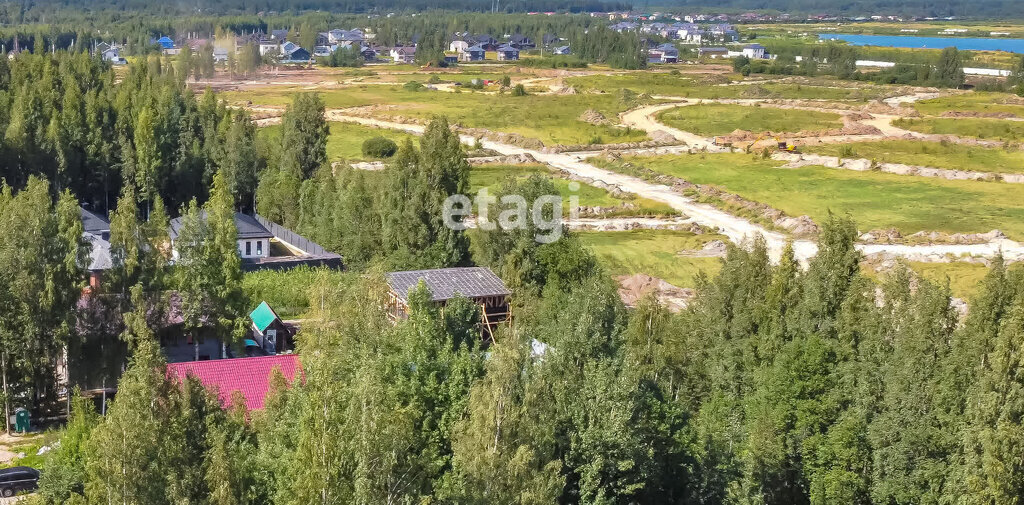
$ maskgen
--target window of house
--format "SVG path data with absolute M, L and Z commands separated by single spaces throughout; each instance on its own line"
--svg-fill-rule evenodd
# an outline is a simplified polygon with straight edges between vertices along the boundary
M 264 241 L 260 240 L 255 244 L 257 245 L 256 250 L 257 255 L 262 255 L 263 253 L 263 242 Z
M 251 253 L 251 241 L 246 241 L 245 244 L 245 255 L 250 257 Z

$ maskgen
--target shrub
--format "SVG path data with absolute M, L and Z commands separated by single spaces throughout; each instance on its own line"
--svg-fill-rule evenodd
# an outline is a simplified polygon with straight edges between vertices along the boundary
M 397 152 L 398 148 L 397 144 L 393 141 L 387 138 L 381 136 L 377 136 L 365 140 L 362 145 L 362 152 L 364 156 L 376 158 L 387 158 L 392 156 Z
M 419 82 L 414 80 L 406 83 L 403 86 L 406 90 L 411 91 L 417 91 L 421 90 L 424 86 Z
M 437 74 L 432 74 L 429 78 L 427 82 L 431 84 L 436 84 L 442 82 Z
M 512 89 L 511 96 L 524 96 L 527 94 L 523 85 L 522 84 L 518 84 Z
M 503 75 L 500 82 L 502 87 L 509 87 L 511 84 L 511 80 L 509 75 Z

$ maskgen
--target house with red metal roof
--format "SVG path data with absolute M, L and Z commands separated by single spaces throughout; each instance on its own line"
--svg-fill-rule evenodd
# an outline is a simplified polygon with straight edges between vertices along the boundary
M 241 392 L 248 411 L 263 410 L 265 398 L 270 388 L 270 376 L 273 369 L 278 367 L 289 383 L 294 383 L 297 377 L 301 379 L 302 371 L 298 355 L 288 354 L 256 357 L 169 363 L 167 367 L 167 375 L 180 381 L 187 377 L 195 377 L 208 389 L 215 392 L 219 396 L 222 406 L 226 408 L 230 406 L 235 391 Z

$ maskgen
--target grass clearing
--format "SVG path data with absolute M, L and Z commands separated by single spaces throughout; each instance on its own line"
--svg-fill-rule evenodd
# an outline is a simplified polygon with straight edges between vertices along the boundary
M 700 249 L 709 241 L 723 238 L 717 235 L 699 235 L 686 231 L 662 230 L 631 230 L 625 231 L 582 232 L 577 234 L 581 241 L 590 247 L 607 273 L 614 276 L 641 273 L 660 278 L 678 287 L 694 287 L 697 274 L 702 271 L 711 277 L 721 269 L 721 259 L 715 258 L 678 256 L 679 251 Z
M 666 204 L 645 198 L 628 195 L 624 197 L 614 196 L 607 190 L 580 182 L 578 192 L 570 189 L 571 181 L 561 177 L 555 172 L 542 165 L 513 165 L 489 164 L 473 166 L 470 173 L 470 193 L 475 194 L 482 188 L 487 188 L 492 195 L 496 193 L 502 183 L 513 178 L 523 178 L 536 174 L 548 177 L 554 184 L 563 200 L 563 212 L 569 213 L 569 196 L 579 196 L 579 205 L 585 207 L 620 208 L 607 214 L 608 217 L 639 216 L 671 216 L 678 215 L 678 211 Z M 631 207 L 622 207 L 629 203 Z
M 1024 103 L 1021 103 L 1021 99 L 1015 95 L 1007 93 L 985 92 L 973 92 L 941 97 L 933 99 L 918 101 L 913 105 L 921 114 L 938 116 L 947 111 L 968 111 L 984 113 L 1010 113 L 1024 118 Z
M 730 78 L 722 75 L 680 74 L 645 72 L 633 72 L 608 76 L 597 75 L 574 77 L 565 79 L 566 84 L 574 86 L 582 90 L 593 90 L 608 93 L 616 93 L 625 87 L 639 93 L 709 99 L 734 98 L 773 98 L 865 101 L 889 96 L 893 92 L 885 86 L 862 87 L 851 86 L 847 87 L 829 85 L 823 82 L 821 86 L 802 84 L 772 83 L 757 83 L 737 85 L 722 85 L 732 82 Z
M 922 278 L 941 286 L 945 285 L 948 279 L 952 296 L 970 302 L 979 292 L 981 282 L 990 269 L 984 264 L 961 261 L 953 261 L 948 263 L 926 262 L 906 262 L 906 264 L 914 273 Z M 875 270 L 875 264 L 865 261 L 861 266 L 862 273 L 880 285 L 892 273 L 885 271 L 879 272 Z
M 895 120 L 892 124 L 897 127 L 928 134 L 952 135 L 982 139 L 1012 142 L 1024 140 L 1024 122 L 999 119 L 961 118 L 930 118 L 916 119 L 902 118 Z
M 855 143 L 842 145 L 832 144 L 802 147 L 806 151 L 825 155 L 849 158 L 863 158 L 883 162 L 898 163 L 956 170 L 968 170 L 982 172 L 1017 173 L 1024 172 L 1024 151 L 1017 149 L 1010 150 L 961 145 L 947 142 L 936 142 L 905 140 L 887 140 L 886 141 Z
M 842 127 L 839 114 L 804 110 L 789 110 L 770 107 L 761 107 L 726 104 L 702 104 L 679 107 L 664 111 L 658 115 L 659 121 L 676 128 L 706 136 L 725 135 L 739 129 L 757 132 L 771 131 L 776 132 L 795 132 L 809 130 L 822 130 Z
M 806 215 L 821 223 L 830 212 L 852 215 L 861 230 L 895 227 L 905 235 L 920 231 L 938 231 L 952 233 L 986 232 L 998 228 L 1017 241 L 1024 237 L 1024 200 L 1017 185 L 995 182 L 961 181 L 905 176 L 876 172 L 859 172 L 821 167 L 781 168 L 781 163 L 745 154 L 673 155 L 623 158 L 628 162 L 697 183 L 715 185 L 748 199 L 765 203 L 794 216 Z
M 408 138 L 418 145 L 418 136 L 390 129 L 375 128 L 354 123 L 338 122 L 330 122 L 330 133 L 327 140 L 327 155 L 330 162 L 342 160 L 351 161 L 378 160 L 378 158 L 367 157 L 362 154 L 362 145 L 364 141 L 370 138 L 381 136 L 392 140 L 401 146 Z M 281 125 L 272 125 L 260 128 L 259 133 L 266 140 L 272 142 L 279 142 L 281 131 Z
M 42 469 L 51 452 L 47 452 L 43 454 L 37 454 L 43 446 L 52 446 L 59 440 L 63 433 L 63 429 L 46 429 L 45 431 L 39 432 L 31 432 L 25 435 L 17 435 L 17 438 L 13 438 L 11 444 L 3 448 L 16 454 L 23 454 L 23 456 L 15 458 L 3 467 L 23 466 L 27 466 L 38 469 Z
M 372 105 L 396 105 L 393 109 L 382 108 L 376 115 L 380 117 L 399 116 L 421 118 L 442 115 L 461 125 L 514 133 L 539 140 L 546 145 L 633 142 L 647 139 L 646 132 L 609 125 L 595 125 L 577 119 L 588 109 L 595 109 L 614 122 L 619 113 L 636 104 L 623 102 L 611 95 L 531 95 L 516 97 L 506 94 L 496 95 L 476 92 L 410 91 L 401 86 L 370 84 L 319 92 L 327 108 L 343 108 Z M 298 86 L 276 86 L 241 92 L 235 91 L 221 93 L 230 102 L 243 104 L 249 101 L 257 105 L 283 106 L 291 103 L 293 94 L 307 91 Z

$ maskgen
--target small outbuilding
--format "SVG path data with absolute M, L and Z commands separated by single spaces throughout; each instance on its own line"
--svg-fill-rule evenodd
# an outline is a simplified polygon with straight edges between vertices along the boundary
M 268 354 L 276 354 L 291 349 L 292 335 L 290 329 L 266 301 L 262 301 L 258 307 L 251 312 L 249 316 L 252 322 L 253 334 L 253 342 L 262 351 Z
M 486 267 L 458 267 L 440 269 L 394 272 L 388 273 L 386 277 L 390 289 L 388 312 L 390 318 L 395 321 L 409 317 L 409 294 L 422 281 L 431 294 L 431 300 L 443 309 L 449 300 L 461 295 L 473 301 L 481 308 L 481 335 L 486 339 L 490 340 L 498 326 L 511 321 L 511 311 L 509 303 L 511 292 L 500 278 Z

